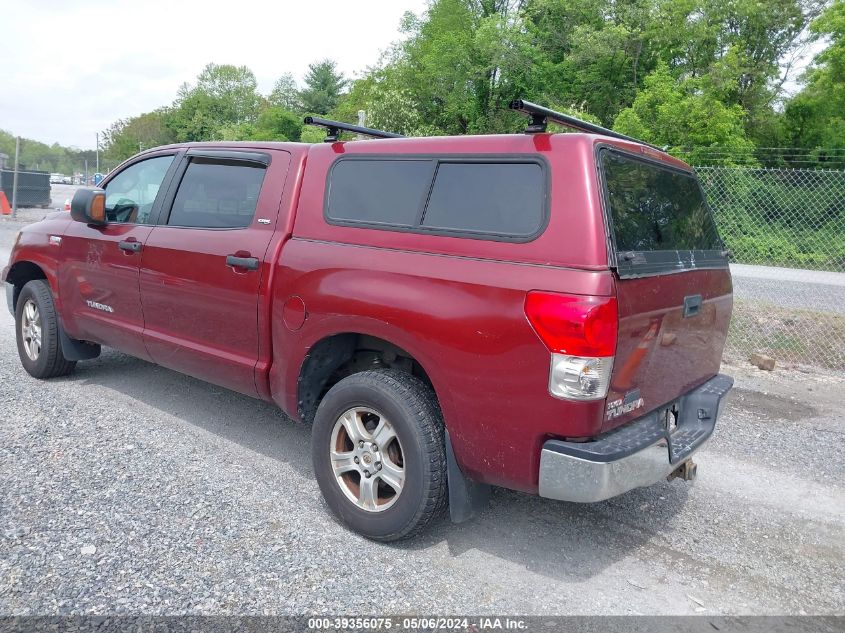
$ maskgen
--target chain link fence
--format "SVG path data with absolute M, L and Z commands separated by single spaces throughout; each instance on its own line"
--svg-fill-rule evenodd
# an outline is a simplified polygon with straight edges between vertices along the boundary
M 782 363 L 799 363 L 845 371 L 845 171 L 798 169 L 779 169 L 713 166 L 696 168 L 712 208 L 723 239 L 732 253 L 735 305 L 726 353 L 729 357 L 744 358 L 755 352 L 762 352 Z

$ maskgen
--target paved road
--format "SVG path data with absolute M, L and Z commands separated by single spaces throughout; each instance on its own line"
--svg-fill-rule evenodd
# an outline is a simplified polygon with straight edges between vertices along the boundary
M 741 278 L 761 279 L 799 283 L 808 283 L 838 287 L 845 287 L 845 273 L 822 271 L 741 264 L 730 264 L 733 277 Z
M 51 209 L 63 209 L 65 201 L 73 198 L 74 193 L 81 187 L 77 185 L 69 185 L 53 184 L 51 187 Z
M 554 502 L 503 490 L 496 491 L 489 509 L 475 521 L 457 527 L 444 520 L 418 540 L 398 545 L 378 545 L 351 534 L 330 517 L 314 481 L 309 455 L 309 428 L 291 423 L 276 408 L 109 350 L 98 360 L 80 363 L 74 376 L 41 383 L 27 376 L 18 364 L 11 316 L 0 310 L 0 596 L 0 613 L 261 613 L 732 614 L 843 613 L 845 555 L 845 421 L 840 414 L 845 382 L 820 383 L 796 372 L 770 375 L 731 367 L 738 383 L 716 436 L 699 458 L 699 480 L 692 485 L 670 481 L 592 506 Z M 7 259 L 10 231 L 0 231 L 0 258 Z
M 735 295 L 738 300 L 766 303 L 776 306 L 845 314 L 845 273 L 793 269 L 735 264 L 731 264 Z

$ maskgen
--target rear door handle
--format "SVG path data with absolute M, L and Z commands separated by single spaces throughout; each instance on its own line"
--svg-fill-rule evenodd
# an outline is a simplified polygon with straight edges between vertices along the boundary
M 695 316 L 700 312 L 702 301 L 702 296 L 700 295 L 693 295 L 684 297 L 684 304 L 683 317 L 687 318 Z
M 141 251 L 143 246 L 141 242 L 136 241 L 132 240 L 133 241 L 121 241 L 117 244 L 121 250 L 129 252 L 134 252 L 136 253 Z
M 257 270 L 259 266 L 259 262 L 257 258 L 253 257 L 238 257 L 234 255 L 228 255 L 226 258 L 226 265 L 250 270 Z

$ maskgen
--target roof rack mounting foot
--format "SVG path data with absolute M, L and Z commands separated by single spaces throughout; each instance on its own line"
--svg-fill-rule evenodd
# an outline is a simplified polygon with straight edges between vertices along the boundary
M 522 99 L 515 99 L 509 103 L 509 108 L 532 117 L 525 133 L 541 133 L 546 131 L 546 123 L 550 121 L 557 124 L 579 131 L 607 136 L 640 144 L 661 151 L 665 151 L 660 148 L 640 140 L 566 114 L 555 111 Z
M 303 119 L 305 124 L 326 128 L 327 132 L 325 142 L 335 142 L 339 140 L 340 132 L 345 131 L 352 132 L 376 138 L 404 138 L 404 135 L 360 126 L 337 121 L 325 119 L 319 117 L 307 116 Z
M 327 132 L 323 142 L 335 142 L 339 140 L 340 130 L 335 127 L 327 126 L 326 128 Z
M 525 130 L 526 134 L 544 133 L 547 129 L 548 121 L 547 117 L 541 114 L 532 114 L 529 125 Z

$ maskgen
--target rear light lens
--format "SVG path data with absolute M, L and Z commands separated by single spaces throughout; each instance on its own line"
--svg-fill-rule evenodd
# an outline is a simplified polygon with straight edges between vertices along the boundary
M 588 357 L 605 357 L 614 355 L 616 346 L 618 314 L 616 298 L 573 295 L 533 291 L 528 293 L 525 305 L 525 311 L 529 322 L 550 351 L 568 355 Z
M 549 382 L 549 391 L 551 395 L 559 398 L 581 400 L 605 399 L 610 381 L 614 357 L 592 358 L 552 354 Z
M 525 304 L 525 313 L 534 330 L 552 354 L 549 381 L 549 391 L 554 397 L 579 400 L 595 400 L 605 398 L 609 386 L 618 334 L 618 309 L 615 297 L 598 297 L 533 291 L 528 293 Z

